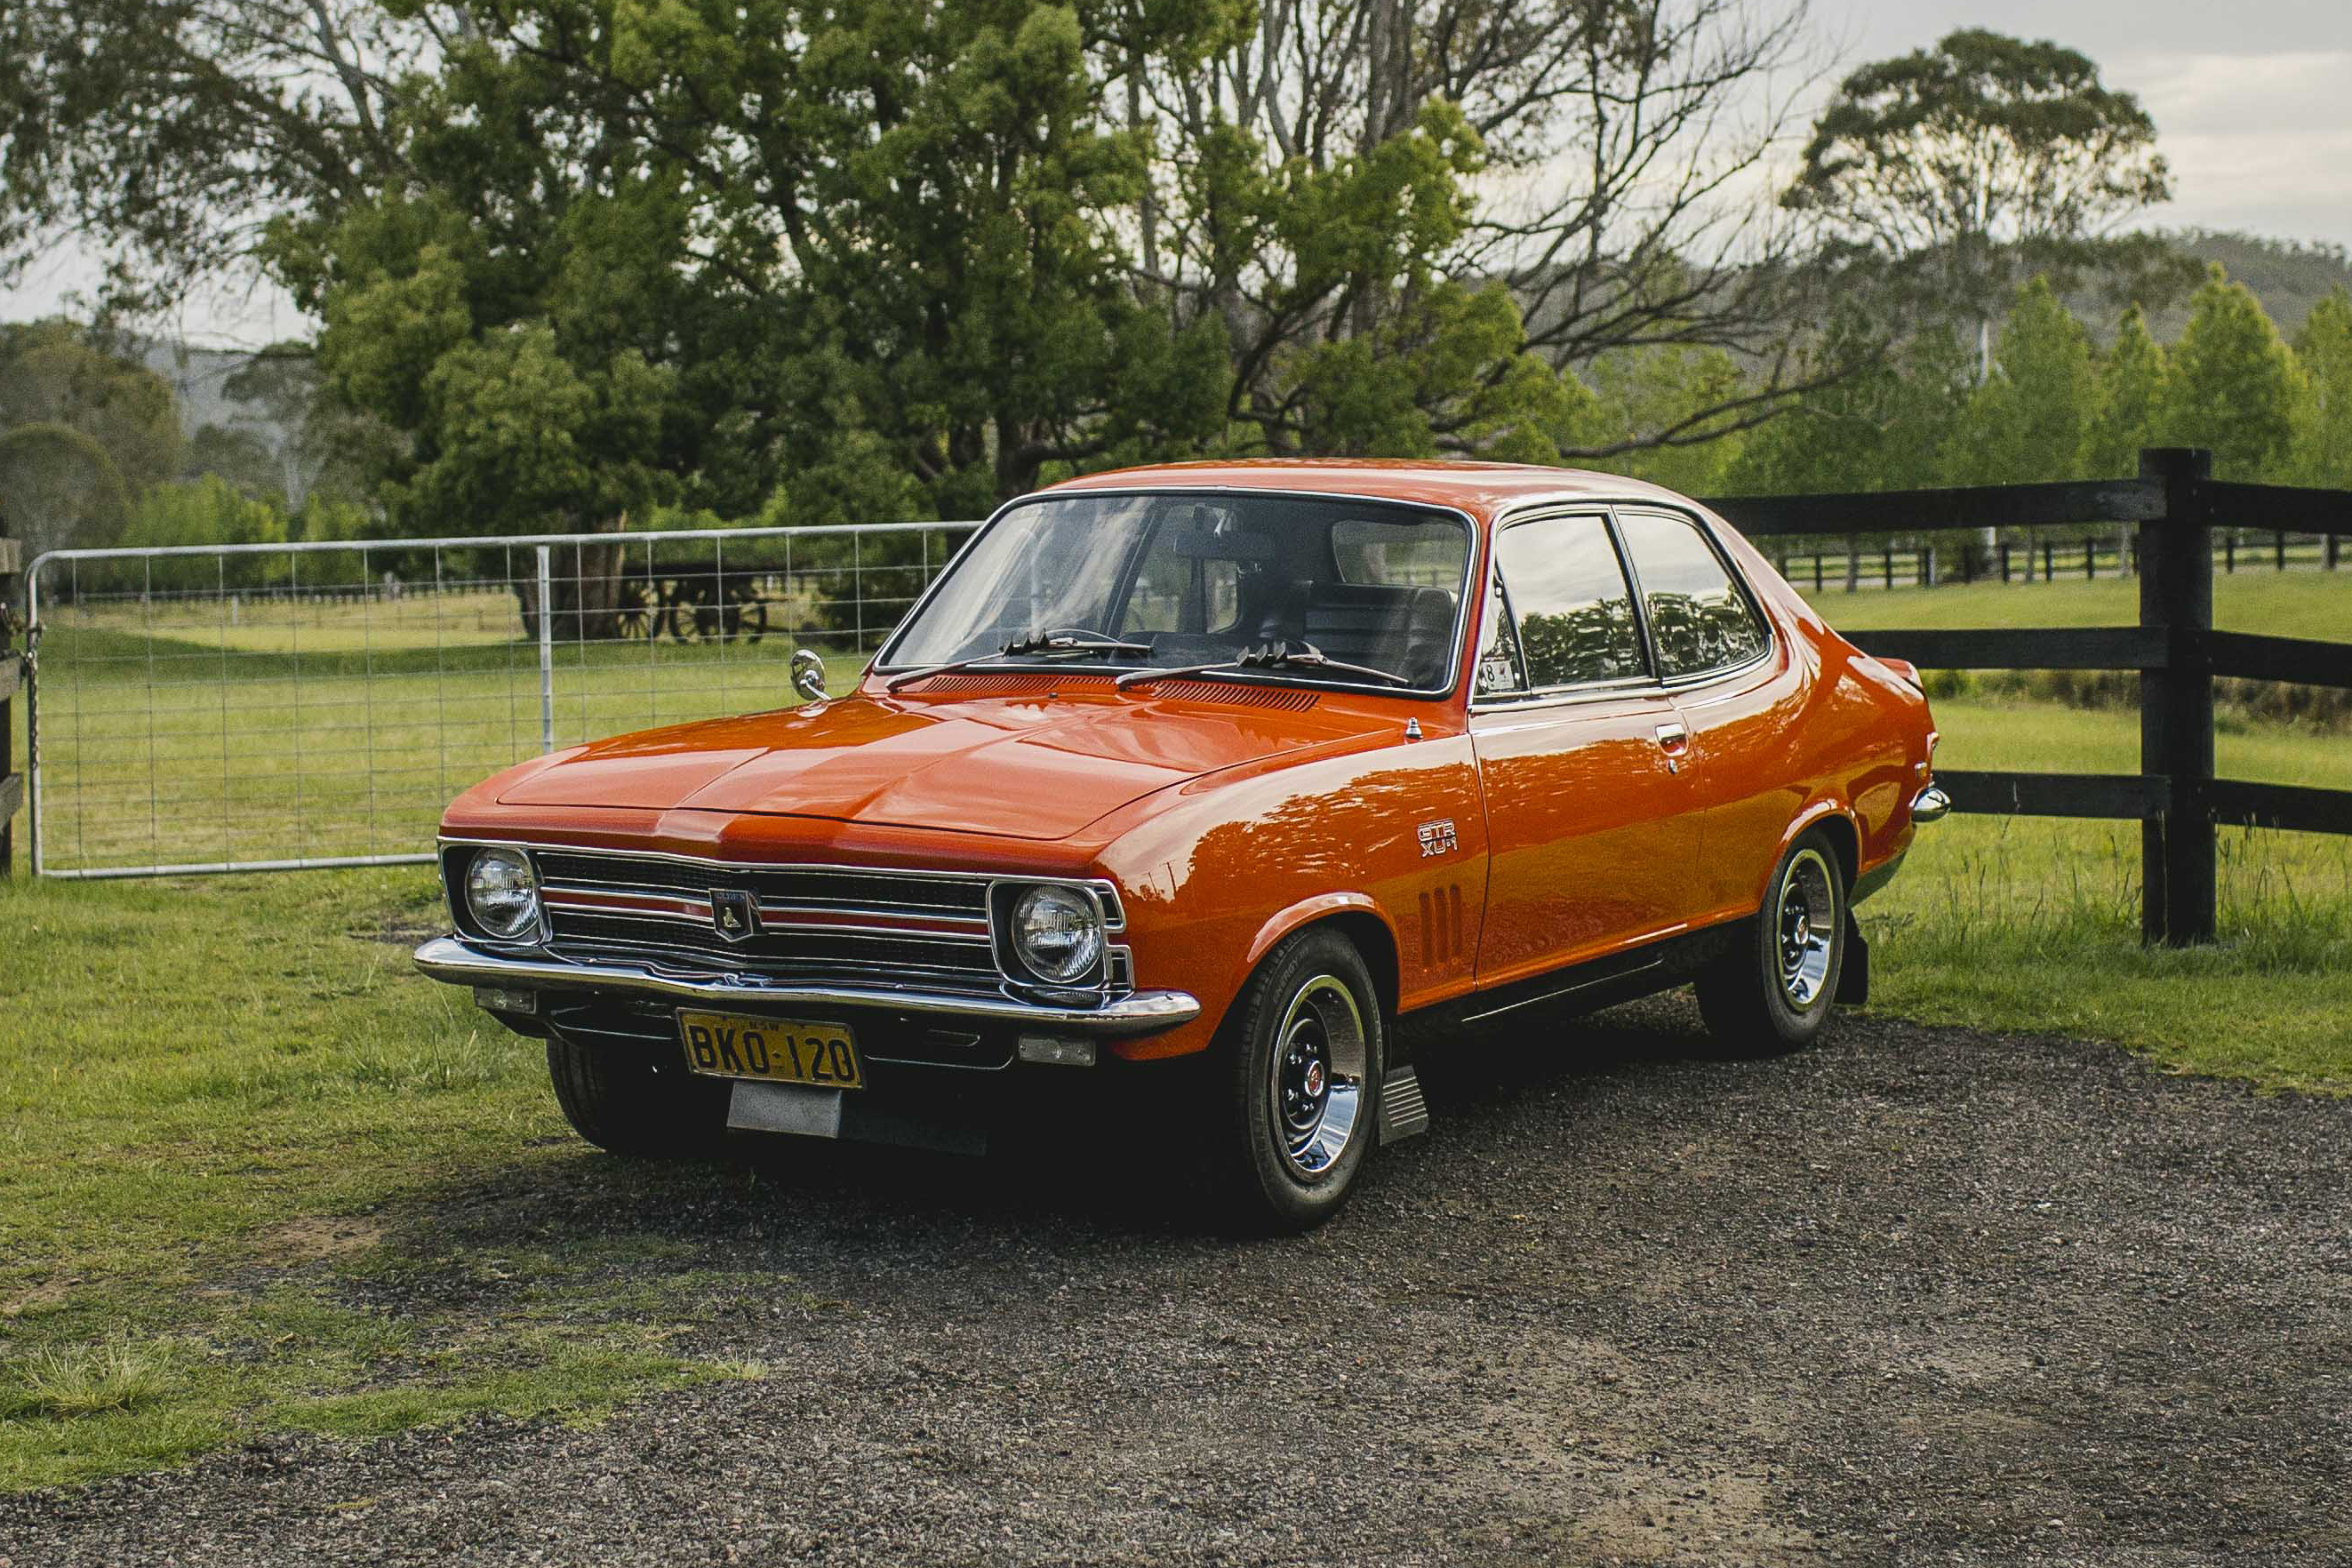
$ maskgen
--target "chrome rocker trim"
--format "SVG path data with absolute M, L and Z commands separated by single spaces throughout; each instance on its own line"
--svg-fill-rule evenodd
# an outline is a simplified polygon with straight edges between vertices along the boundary
M 584 965 L 553 960 L 487 953 L 452 936 L 426 941 L 414 953 L 417 968 L 434 980 L 454 984 L 531 989 L 623 992 L 699 1004 L 765 1007 L 805 1005 L 865 1007 L 1023 1024 L 1106 1036 L 1138 1035 L 1171 1028 L 1198 1017 L 1202 1006 L 1193 996 L 1179 991 L 1139 991 L 1114 997 L 1095 1007 L 1062 1006 L 1001 996 L 976 995 L 891 987 L 764 983 L 753 978 L 694 979 L 632 964 Z

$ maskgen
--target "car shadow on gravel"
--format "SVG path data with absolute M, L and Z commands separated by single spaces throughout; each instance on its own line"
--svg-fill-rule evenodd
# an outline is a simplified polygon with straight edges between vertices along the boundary
M 772 1235 L 780 1227 L 814 1226 L 838 1238 L 845 1230 L 987 1225 L 1012 1234 L 1033 1228 L 1064 1237 L 1232 1240 L 1232 1233 L 1203 1206 L 1192 1166 L 1197 1130 L 1180 1115 L 1199 1088 L 1187 1063 L 1131 1069 L 1114 1089 L 1034 1075 L 1039 1103 L 992 1120 L 990 1151 L 981 1156 L 754 1133 L 732 1134 L 719 1157 L 676 1163 L 614 1157 L 565 1137 L 547 1141 L 574 1157 L 521 1160 L 416 1193 L 391 1220 L 390 1243 L 406 1252 L 620 1237 L 711 1246 Z M 1507 1115 L 1532 1092 L 1619 1081 L 1670 1068 L 1740 1073 L 1756 1065 L 1720 1051 L 1697 1026 L 1696 1010 L 1660 999 L 1582 1016 L 1535 1017 L 1426 1053 L 1420 1068 L 1441 1136 L 1455 1115 Z

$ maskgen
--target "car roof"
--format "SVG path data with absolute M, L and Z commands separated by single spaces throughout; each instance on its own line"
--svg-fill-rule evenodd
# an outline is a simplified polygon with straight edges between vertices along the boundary
M 1485 523 L 1525 506 L 1556 501 L 1654 500 L 1691 505 L 1685 498 L 1658 486 L 1616 475 L 1528 464 L 1409 459 L 1298 459 L 1199 460 L 1139 467 L 1087 475 L 1050 487 L 1043 495 L 1093 490 L 1267 490 L 1318 493 L 1454 508 Z

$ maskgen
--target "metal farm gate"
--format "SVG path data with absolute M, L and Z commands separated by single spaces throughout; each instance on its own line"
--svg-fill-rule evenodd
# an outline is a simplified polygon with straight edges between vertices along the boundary
M 438 814 L 450 797 L 479 778 L 533 754 L 617 731 L 791 704 L 791 654 L 813 647 L 840 690 L 975 527 L 975 523 L 893 524 L 51 552 L 27 569 L 29 851 L 37 875 L 96 878 L 430 862 Z

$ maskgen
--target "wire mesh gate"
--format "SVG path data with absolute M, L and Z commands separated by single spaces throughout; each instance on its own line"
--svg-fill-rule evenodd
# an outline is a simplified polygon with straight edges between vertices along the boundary
M 789 659 L 797 647 L 819 651 L 836 690 L 848 681 L 976 525 L 952 522 L 55 552 L 35 560 L 26 578 L 35 657 L 27 721 L 31 860 L 37 875 L 75 879 L 428 862 L 440 810 L 464 786 L 528 756 L 619 731 L 792 704 Z

